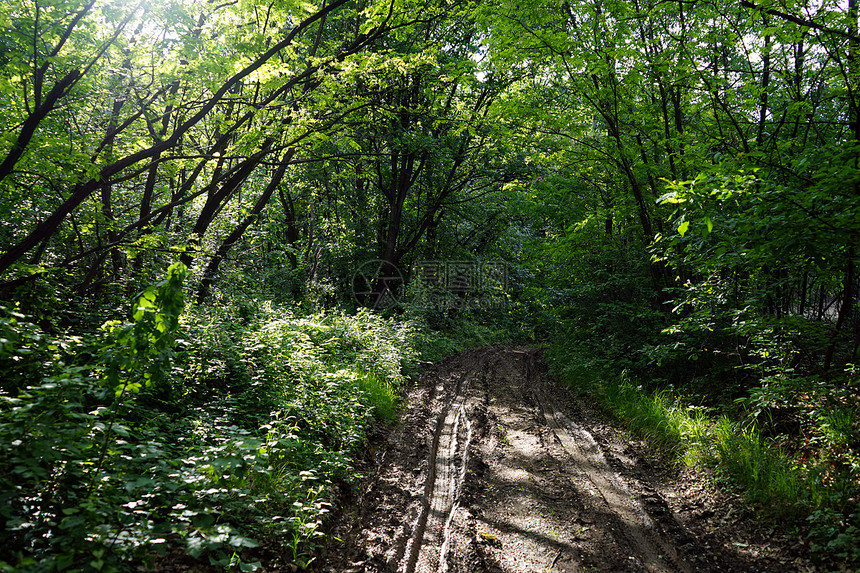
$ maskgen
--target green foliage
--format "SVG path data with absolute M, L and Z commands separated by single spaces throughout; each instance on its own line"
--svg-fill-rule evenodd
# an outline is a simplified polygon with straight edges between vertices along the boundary
M 654 338 L 666 319 L 659 309 L 659 295 L 655 288 L 646 259 L 635 252 L 625 248 L 621 239 L 602 238 L 586 235 L 566 237 L 566 241 L 555 245 L 544 259 L 543 278 L 553 285 L 544 295 L 546 312 L 543 322 L 550 323 L 555 331 L 551 340 L 564 340 L 564 347 L 589 356 L 595 366 L 642 371 L 648 362 L 639 352 L 642 346 Z M 599 250 L 594 248 L 596 241 L 602 246 Z
M 830 556 L 840 561 L 853 564 L 860 563 L 860 516 L 855 512 L 848 513 L 828 508 L 814 511 L 807 519 L 811 529 L 812 549 L 819 555 Z
M 4 570 L 45 571 L 64 569 L 121 571 L 138 562 L 152 567 L 179 553 L 224 569 L 259 570 L 262 551 L 281 553 L 285 561 L 305 567 L 321 538 L 334 482 L 349 483 L 356 475 L 353 459 L 360 451 L 371 424 L 396 419 L 398 388 L 417 364 L 418 329 L 406 321 L 382 318 L 367 312 L 304 315 L 252 302 L 183 311 L 184 265 L 170 266 L 164 279 L 133 296 L 129 323 L 112 322 L 84 337 L 49 335 L 20 314 L 7 312 L 2 322 L 3 342 L 0 367 L 10 375 L 0 398 L 0 455 L 0 516 L 4 523 Z
M 860 338 L 856 297 L 860 179 L 853 41 L 830 31 L 856 28 L 855 8 L 823 2 L 810 17 L 821 30 L 739 3 L 515 2 L 377 2 L 275 3 L 262 10 L 253 2 L 94 3 L 0 2 L 0 110 L 0 296 L 9 303 L 0 312 L 0 461 L 11 568 L 108 570 L 182 551 L 222 567 L 252 570 L 274 539 L 288 539 L 287 559 L 302 566 L 319 537 L 333 483 L 354 477 L 352 459 L 373 424 L 395 419 L 399 385 L 420 363 L 471 346 L 516 341 L 563 341 L 553 354 L 565 375 L 624 371 L 643 384 L 607 385 L 602 395 L 634 429 L 693 464 L 708 459 L 760 501 L 784 491 L 809 505 L 817 548 L 851 560 L 856 553 L 856 516 L 840 507 L 858 490 L 858 392 L 853 367 Z M 424 258 L 466 260 L 488 255 L 513 263 L 505 308 L 483 310 L 408 307 L 399 319 L 329 311 L 350 298 L 350 276 L 371 253 L 402 265 Z M 183 311 L 183 288 L 192 288 L 215 304 Z M 183 259 L 158 284 L 145 284 L 177 254 Z M 117 314 L 134 291 L 129 317 Z
M 291 560 L 297 564 L 306 563 L 321 534 L 322 523 L 329 508 L 330 487 L 336 481 L 351 481 L 355 475 L 352 460 L 362 446 L 372 421 L 392 422 L 396 414 L 397 388 L 404 382 L 404 372 L 415 368 L 417 329 L 406 322 L 386 319 L 365 311 L 352 316 L 341 313 L 302 315 L 288 309 L 264 305 L 241 325 L 223 309 L 200 307 L 187 327 L 195 348 L 208 349 L 208 353 L 187 352 L 187 368 L 195 375 L 185 380 L 187 395 L 200 403 L 194 426 L 198 433 L 209 427 L 225 428 L 221 442 L 238 431 L 247 432 L 254 438 L 241 440 L 240 446 L 252 460 L 237 487 L 250 488 L 248 495 L 261 501 L 245 514 L 245 523 L 236 520 L 237 527 L 252 529 L 261 540 L 287 539 Z M 213 399 L 200 389 L 211 388 L 213 383 L 221 387 L 222 396 Z M 222 412 L 213 425 L 211 412 Z M 280 513 L 273 513 L 273 507 L 281 506 Z
M 139 392 L 142 387 L 164 382 L 173 358 L 173 338 L 179 325 L 179 317 L 184 308 L 183 281 L 187 273 L 184 263 L 175 263 L 167 269 L 166 277 L 158 283 L 151 285 L 134 297 L 134 305 L 131 312 L 133 323 L 123 326 L 117 321 L 110 321 L 101 327 L 108 333 L 107 342 L 103 347 L 103 358 L 105 383 L 120 397 L 126 391 Z
M 137 538 L 130 533 L 138 527 L 134 502 L 124 503 L 147 473 L 153 458 L 159 458 L 162 444 L 143 440 L 140 429 L 134 427 L 133 414 L 140 404 L 128 401 L 129 397 L 162 380 L 161 371 L 171 360 L 172 339 L 183 307 L 182 288 L 184 265 L 171 265 L 164 280 L 135 297 L 131 324 L 113 326 L 90 338 L 50 336 L 13 314 L 3 325 L 14 334 L 0 356 L 5 371 L 17 374 L 0 399 L 4 404 L 0 421 L 4 466 L 0 488 L 3 493 L 4 544 L 16 555 L 10 563 L 30 572 L 88 566 L 95 570 L 112 570 L 117 560 L 140 557 L 139 544 L 155 535 L 145 523 Z M 53 360 L 42 364 L 41 373 L 29 361 L 50 355 Z
M 365 311 L 351 317 L 343 314 L 315 315 L 304 317 L 291 316 L 288 310 L 267 310 L 259 329 L 247 332 L 243 345 L 250 350 L 247 367 L 256 373 L 271 399 L 284 409 L 285 415 L 295 420 L 304 437 L 331 450 L 333 457 L 324 462 L 331 464 L 330 470 L 335 476 L 344 477 L 349 470 L 349 457 L 364 440 L 368 418 L 374 415 L 391 420 L 394 408 L 394 392 L 403 382 L 403 369 L 412 367 L 417 357 L 412 352 L 414 331 L 408 324 L 382 318 Z
M 181 358 L 186 376 L 182 381 L 186 401 L 195 405 L 193 414 L 184 420 L 189 446 L 202 439 L 208 445 L 188 469 L 204 489 L 214 480 L 226 490 L 223 497 L 230 501 L 229 524 L 268 546 L 278 546 L 281 539 L 287 540 L 287 560 L 300 566 L 306 565 L 320 540 L 334 482 L 351 482 L 356 475 L 353 462 L 374 422 L 391 422 L 396 418 L 398 388 L 417 363 L 418 330 L 408 323 L 363 312 L 351 316 L 341 313 L 301 314 L 291 309 L 264 304 L 249 311 L 245 300 L 242 320 L 230 311 L 230 306 L 200 307 L 184 319 L 187 349 Z M 191 548 L 200 555 L 212 554 L 208 547 L 198 542 Z M 197 503 L 214 503 L 208 494 Z
M 853 409 L 827 407 L 828 400 L 841 401 L 840 395 L 853 395 L 853 391 L 838 390 L 839 385 L 817 383 L 815 389 L 808 384 L 792 387 L 790 391 L 771 388 L 769 392 L 755 392 L 744 404 L 753 410 L 747 415 L 731 417 L 694 404 L 695 396 L 681 394 L 674 388 L 650 391 L 634 383 L 625 374 L 619 377 L 610 369 L 601 369 L 583 355 L 567 346 L 557 345 L 546 351 L 551 370 L 579 392 L 595 400 L 624 424 L 632 433 L 688 467 L 711 466 L 724 485 L 740 490 L 749 502 L 762 512 L 801 525 L 805 519 L 807 534 L 819 559 L 858 563 L 858 531 L 854 501 L 860 469 L 857 457 L 846 444 L 855 443 L 859 434 Z M 783 435 L 773 435 L 777 420 L 760 415 L 766 408 L 776 416 L 780 407 L 796 409 L 799 405 L 793 393 L 804 396 L 803 405 L 821 404 L 805 417 L 818 419 L 815 426 L 806 430 L 807 447 L 799 449 Z M 811 447 L 816 441 L 827 442 L 826 447 Z

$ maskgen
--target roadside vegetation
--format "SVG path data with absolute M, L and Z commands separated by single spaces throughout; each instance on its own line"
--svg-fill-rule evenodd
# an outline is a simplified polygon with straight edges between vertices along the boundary
M 647 276 L 629 275 L 620 301 L 610 295 L 599 301 L 591 297 L 603 283 L 584 284 L 577 312 L 560 325 L 556 340 L 546 353 L 552 372 L 580 394 L 594 400 L 633 435 L 644 440 L 662 456 L 684 467 L 704 469 L 719 485 L 739 493 L 764 521 L 780 521 L 787 530 L 806 538 L 816 560 L 828 571 L 860 566 L 860 517 L 856 502 L 860 487 L 860 428 L 856 405 L 860 391 L 852 362 L 845 363 L 841 372 L 822 373 L 820 363 L 786 369 L 784 358 L 800 345 L 817 343 L 817 339 L 794 334 L 787 340 L 769 330 L 754 332 L 759 337 L 731 338 L 732 349 L 745 354 L 727 359 L 719 356 L 719 342 L 709 329 L 707 350 L 689 338 L 678 344 L 679 327 L 669 315 L 652 311 L 657 293 L 647 293 Z M 798 325 L 815 333 L 819 326 L 809 322 Z M 628 311 L 619 315 L 615 309 L 620 306 Z
M 3 307 L 0 319 L 0 377 L 7 381 L 0 399 L 0 509 L 4 550 L 0 570 L 27 572 L 73 570 L 124 571 L 140 565 L 157 570 L 168 566 L 206 564 L 218 570 L 255 571 L 274 561 L 309 568 L 325 534 L 327 517 L 337 499 L 363 476 L 355 460 L 364 456 L 368 436 L 397 420 L 401 386 L 426 363 L 465 348 L 508 340 L 511 334 L 463 316 L 455 322 L 444 312 L 424 308 L 389 317 L 367 310 L 315 310 L 300 305 L 262 301 L 233 292 L 217 294 L 218 304 L 194 305 L 185 300 L 187 272 L 183 263 L 174 263 L 163 278 L 130 298 L 125 320 L 80 324 L 96 317 L 72 311 L 53 315 L 49 324 L 78 323 L 66 333 L 41 328 L 34 317 Z M 427 319 L 437 322 L 437 331 L 427 327 Z
M 183 296 L 184 267 L 174 264 L 164 280 L 133 298 L 127 321 L 107 323 L 85 336 L 46 332 L 24 315 L 3 309 L 2 378 L 15 383 L 19 391 L 2 396 L 0 496 L 4 533 L 4 571 L 127 570 L 139 563 L 158 568 L 161 561 L 200 561 L 228 569 L 251 571 L 272 557 L 301 566 L 310 562 L 336 487 L 348 487 L 359 475 L 354 463 L 372 427 L 395 420 L 399 387 L 418 366 L 421 337 L 417 323 L 384 319 L 372 313 L 313 312 L 246 301 L 244 308 L 227 299 L 211 307 L 184 307 Z

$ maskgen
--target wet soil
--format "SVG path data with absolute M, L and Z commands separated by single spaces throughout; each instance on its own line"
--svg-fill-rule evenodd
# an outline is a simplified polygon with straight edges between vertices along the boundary
M 539 349 L 495 347 L 465 352 L 429 368 L 407 391 L 402 422 L 369 445 L 365 460 L 368 477 L 357 491 L 345 495 L 328 537 L 314 564 L 315 571 L 346 573 L 502 572 L 506 573 L 603 571 L 664 573 L 712 571 L 753 572 L 813 571 L 802 538 L 755 519 L 755 509 L 712 487 L 703 475 L 663 465 L 639 443 L 608 423 L 596 409 L 576 398 L 547 374 Z

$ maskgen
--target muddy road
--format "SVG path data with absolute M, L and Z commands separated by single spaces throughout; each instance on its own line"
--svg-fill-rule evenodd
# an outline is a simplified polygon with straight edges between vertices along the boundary
M 723 499 L 693 478 L 684 480 L 679 470 L 655 468 L 641 449 L 546 374 L 539 349 L 495 347 L 466 352 L 430 368 L 408 391 L 403 421 L 367 449 L 368 479 L 335 519 L 328 544 L 314 563 L 317 571 L 345 573 L 539 572 L 620 571 L 640 572 L 761 571 L 811 571 L 800 550 L 787 549 L 795 540 L 752 524 L 751 516 L 737 500 Z

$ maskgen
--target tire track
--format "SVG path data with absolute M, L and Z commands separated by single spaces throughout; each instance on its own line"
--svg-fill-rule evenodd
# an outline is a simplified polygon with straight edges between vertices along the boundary
M 457 494 L 467 471 L 468 454 L 472 433 L 466 406 L 468 384 L 482 362 L 484 353 L 478 360 L 478 365 L 466 371 L 457 382 L 454 396 L 439 415 L 430 450 L 428 475 L 425 483 L 424 502 L 412 535 L 407 543 L 405 551 L 407 558 L 399 570 L 403 573 L 443 573 L 447 570 L 445 557 L 449 548 L 449 537 L 451 521 L 456 509 Z
M 537 384 L 532 387 L 532 393 L 545 421 L 566 452 L 595 488 L 611 512 L 617 516 L 626 539 L 637 553 L 646 570 L 653 573 L 692 573 L 689 565 L 680 558 L 675 548 L 657 533 L 653 522 L 645 511 L 630 493 L 607 463 L 599 446 L 590 433 L 563 414 Z

